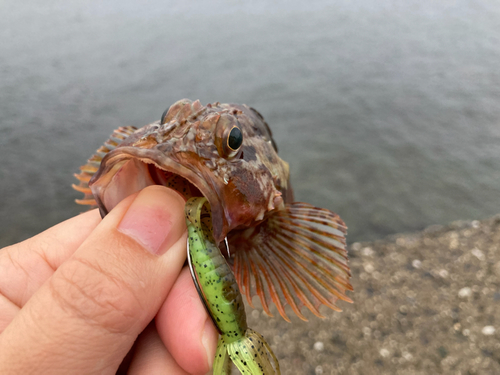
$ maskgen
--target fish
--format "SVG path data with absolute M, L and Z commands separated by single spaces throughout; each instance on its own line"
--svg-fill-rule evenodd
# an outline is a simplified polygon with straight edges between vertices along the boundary
M 264 337 L 247 326 L 245 309 L 235 277 L 230 267 L 212 236 L 213 228 L 208 204 L 205 197 L 192 197 L 186 203 L 185 210 L 188 233 L 188 260 L 194 283 L 209 315 L 220 333 L 213 365 L 213 374 L 228 375 L 232 374 L 231 361 L 243 375 L 247 373 L 253 375 L 277 375 L 281 374 L 278 360 Z
M 206 197 L 211 208 L 213 241 L 223 249 L 241 291 L 250 306 L 254 308 L 253 299 L 256 295 L 265 313 L 272 317 L 271 306 L 275 305 L 278 312 L 286 321 L 290 321 L 286 307 L 302 320 L 308 320 L 302 310 L 307 309 L 320 318 L 325 316 L 319 311 L 322 305 L 336 311 L 342 311 L 337 305 L 339 300 L 352 303 L 346 292 L 352 291 L 346 246 L 347 227 L 337 213 L 302 202 L 296 202 L 290 182 L 289 165 L 279 157 L 277 147 L 268 124 L 258 111 L 246 105 L 215 103 L 203 105 L 197 100 L 182 99 L 167 108 L 159 120 L 140 128 L 129 126 L 118 127 L 75 176 L 79 182 L 72 187 L 85 195 L 76 203 L 98 208 L 103 217 L 123 199 L 150 185 L 162 185 L 172 188 L 187 200 L 193 197 Z M 229 252 L 222 246 L 227 242 Z

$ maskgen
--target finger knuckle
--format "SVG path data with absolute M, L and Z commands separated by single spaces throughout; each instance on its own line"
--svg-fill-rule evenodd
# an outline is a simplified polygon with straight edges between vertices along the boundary
M 137 312 L 142 310 L 138 290 L 130 283 L 96 263 L 80 258 L 74 258 L 60 268 L 56 274 L 49 280 L 49 287 L 55 300 L 67 314 L 82 320 L 87 324 L 101 328 L 112 333 L 126 333 L 130 327 L 137 319 Z

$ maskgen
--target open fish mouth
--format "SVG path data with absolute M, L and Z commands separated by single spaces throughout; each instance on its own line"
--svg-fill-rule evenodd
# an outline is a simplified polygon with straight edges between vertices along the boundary
M 223 212 L 223 208 L 219 198 L 208 181 L 196 171 L 187 167 L 181 163 L 155 150 L 124 146 L 111 151 L 103 158 L 100 169 L 90 180 L 89 185 L 103 217 L 120 202 L 127 197 L 151 185 L 161 185 L 175 190 L 186 200 L 192 197 L 206 197 L 212 209 L 213 231 L 214 238 L 219 244 L 226 235 L 227 225 Z

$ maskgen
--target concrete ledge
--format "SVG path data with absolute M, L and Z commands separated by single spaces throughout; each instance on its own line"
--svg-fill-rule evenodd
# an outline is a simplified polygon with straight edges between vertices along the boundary
M 327 309 L 321 310 L 328 318 L 321 320 L 308 313 L 309 322 L 302 322 L 296 317 L 290 325 L 277 316 L 270 318 L 256 310 L 247 309 L 250 326 L 263 334 L 271 344 L 280 362 L 284 374 L 500 374 L 500 216 L 482 221 L 457 222 L 445 227 L 435 226 L 418 233 L 392 236 L 386 239 L 369 243 L 356 243 L 350 246 L 352 281 L 355 291 L 350 296 L 355 302 L 351 305 L 341 302 L 342 313 L 336 313 Z

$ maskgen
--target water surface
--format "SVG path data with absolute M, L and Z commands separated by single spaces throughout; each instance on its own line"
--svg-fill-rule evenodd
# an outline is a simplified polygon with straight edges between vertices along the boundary
M 484 218 L 499 212 L 500 180 L 500 3 L 481 1 L 365 1 L 210 1 L 88 1 L 0 1 L 0 181 L 0 245 L 7 245 L 28 237 L 81 211 L 72 201 L 80 195 L 69 188 L 78 169 L 115 128 L 122 125 L 140 126 L 158 119 L 165 108 L 180 98 L 200 99 L 202 103 L 217 101 L 246 103 L 258 109 L 272 127 L 282 157 L 290 163 L 297 198 L 338 212 L 350 227 L 349 241 L 379 238 L 394 232 L 418 230 L 433 224 L 444 224 L 452 220 Z

